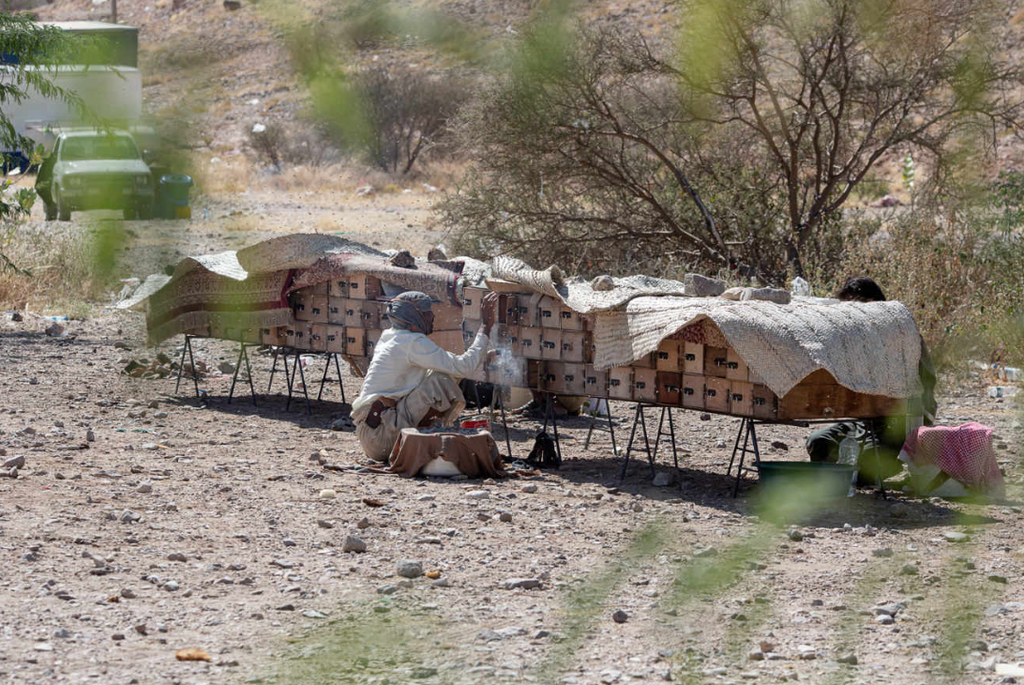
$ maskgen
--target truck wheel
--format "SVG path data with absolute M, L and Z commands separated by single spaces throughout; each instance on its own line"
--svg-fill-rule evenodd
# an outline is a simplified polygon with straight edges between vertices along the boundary
M 63 200 L 61 192 L 59 188 L 55 188 L 55 197 L 57 209 L 57 217 L 59 221 L 70 221 L 71 217 L 71 210 Z
M 123 208 L 123 216 L 124 220 L 134 220 L 136 217 L 136 209 L 132 207 L 133 208 Z
M 44 216 L 46 221 L 54 221 L 57 217 L 57 207 L 52 203 L 44 203 Z

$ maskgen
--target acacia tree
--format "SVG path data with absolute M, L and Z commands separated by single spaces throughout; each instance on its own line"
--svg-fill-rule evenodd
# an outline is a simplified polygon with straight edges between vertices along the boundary
M 979 0 L 919 0 L 913 3 L 860 0 L 696 0 L 683 4 L 687 23 L 680 51 L 656 50 L 640 37 L 579 28 L 560 43 L 543 26 L 527 31 L 517 47 L 516 67 L 506 70 L 460 127 L 467 143 L 478 151 L 475 170 L 442 208 L 443 221 L 477 252 L 514 251 L 546 255 L 562 246 L 585 266 L 633 255 L 731 270 L 769 282 L 782 282 L 788 273 L 803 273 L 803 261 L 813 254 L 826 258 L 838 248 L 840 211 L 857 185 L 888 150 L 910 146 L 931 152 L 941 166 L 971 134 L 1016 125 L 1019 102 L 1006 99 L 1018 73 L 985 48 L 986 8 Z

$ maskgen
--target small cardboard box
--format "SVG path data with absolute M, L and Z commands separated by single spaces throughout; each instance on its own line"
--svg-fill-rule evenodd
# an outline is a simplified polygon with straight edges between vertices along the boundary
M 704 352 L 704 375 L 725 378 L 727 377 L 728 365 L 728 349 L 707 346 Z
M 569 395 L 582 396 L 586 396 L 586 368 L 584 364 L 580 363 L 563 363 L 563 392 Z
M 520 340 L 521 355 L 528 359 L 541 359 L 543 351 L 541 344 L 542 342 L 542 329 L 535 327 L 520 327 L 519 342 Z
M 634 369 L 633 384 L 633 399 L 640 402 L 644 402 L 653 403 L 657 402 L 657 380 L 656 376 L 657 372 L 655 369 L 639 368 Z
M 338 353 L 344 354 L 345 350 L 345 327 L 340 325 L 328 324 L 325 333 L 325 348 L 327 352 Z
M 587 396 L 601 398 L 608 396 L 608 370 L 596 370 L 592 365 L 585 366 L 585 393 Z
M 705 379 L 705 409 L 712 411 L 724 413 L 728 413 L 729 409 L 729 381 L 723 377 L 707 376 Z
M 327 328 L 328 324 L 324 323 L 313 323 L 309 328 L 309 349 L 313 351 L 327 351 L 326 345 L 327 343 Z
M 698 409 L 705 409 L 705 377 L 701 374 L 695 374 L 683 373 L 682 401 L 682 405 L 687 408 Z
M 542 337 L 541 342 L 541 358 L 547 360 L 557 361 L 561 359 L 561 343 L 562 341 L 560 329 L 543 328 L 541 334 Z
M 659 404 L 675 406 L 681 406 L 682 390 L 682 373 L 675 371 L 657 371 L 656 381 L 657 383 L 657 400 Z
M 325 324 L 329 322 L 329 300 L 327 296 L 313 296 L 310 301 L 310 321 L 314 323 L 321 323 Z
M 279 326 L 275 327 L 267 327 L 260 329 L 261 342 L 265 345 L 278 346 L 284 346 L 288 344 L 286 333 L 288 327 Z
M 361 328 L 350 328 L 346 327 L 345 331 L 344 354 L 348 356 L 360 357 L 365 356 L 365 330 Z
M 681 369 L 680 358 L 680 353 L 681 341 L 670 339 L 666 339 L 661 342 L 656 352 L 656 369 L 660 371 L 673 372 L 677 372 Z
M 730 381 L 730 406 L 729 410 L 732 415 L 743 416 L 754 416 L 753 390 L 753 384 L 745 381 Z
M 328 282 L 328 296 L 332 299 L 348 299 L 349 295 L 348 280 L 344 277 L 333 279 Z
M 482 318 L 482 301 L 489 291 L 488 289 L 470 286 L 465 288 L 463 292 L 462 315 L 464 319 L 479 320 Z
M 634 369 L 633 367 L 612 367 L 608 372 L 608 397 L 615 399 L 620 399 L 627 400 L 632 399 L 632 384 Z
M 379 341 L 383 331 L 378 329 L 379 330 L 367 330 L 365 334 L 366 340 L 366 356 L 371 357 L 372 358 L 375 352 L 377 344 Z
M 726 377 L 730 380 L 735 381 L 748 382 L 749 371 L 747 365 L 734 349 L 728 347 L 727 352 L 727 362 Z
M 380 297 L 382 293 L 380 281 L 377 277 L 364 274 L 353 274 L 348 276 L 348 298 L 353 299 L 374 300 Z
M 556 361 L 544 361 L 541 366 L 541 389 L 551 393 L 564 394 L 564 363 Z
M 588 354 L 587 336 L 584 331 L 561 330 L 561 359 L 566 362 L 583 363 L 591 361 Z
M 752 396 L 752 409 L 754 418 L 769 419 L 775 419 L 777 416 L 777 396 L 767 386 L 758 384 L 752 384 L 751 392 Z
M 686 374 L 704 375 L 704 346 L 700 344 L 688 342 L 683 342 L 681 351 L 683 360 L 683 369 Z

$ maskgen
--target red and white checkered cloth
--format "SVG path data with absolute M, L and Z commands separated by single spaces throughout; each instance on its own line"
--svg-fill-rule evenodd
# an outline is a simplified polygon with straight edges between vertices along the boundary
M 993 447 L 993 428 L 971 421 L 958 427 L 947 427 L 937 426 L 916 428 L 907 438 L 902 450 L 913 465 L 920 466 L 934 465 L 969 489 L 997 497 L 1004 496 L 1004 485 Z

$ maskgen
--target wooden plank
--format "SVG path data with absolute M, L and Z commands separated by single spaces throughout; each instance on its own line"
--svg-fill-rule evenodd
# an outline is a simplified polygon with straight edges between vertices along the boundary
M 469 286 L 465 288 L 463 292 L 463 296 L 462 311 L 464 319 L 478 320 L 482 318 L 482 301 L 484 297 L 489 291 L 483 288 Z
M 564 363 L 563 368 L 563 392 L 569 395 L 583 396 L 586 395 L 586 380 L 585 365 L 581 363 Z
M 328 324 L 324 323 L 312 323 L 309 328 L 309 349 L 313 351 L 326 351 L 327 335 L 327 328 Z
M 656 371 L 657 397 L 658 404 L 674 406 L 681 406 L 682 402 L 682 373 L 675 371 Z
M 735 350 L 730 347 L 727 350 L 727 365 L 726 376 L 729 380 L 736 381 L 748 382 L 748 377 L 749 373 L 747 365 Z
M 348 356 L 361 357 L 366 356 L 365 351 L 365 330 L 361 328 L 352 328 L 346 327 L 345 331 L 344 348 L 344 354 Z
M 657 372 L 655 369 L 635 368 L 633 379 L 633 399 L 637 401 L 652 403 L 657 402 Z
M 729 382 L 729 396 L 730 404 L 729 411 L 732 415 L 749 417 L 754 415 L 753 392 L 753 384 L 746 381 L 740 381 L 734 380 Z
M 670 339 L 666 339 L 661 342 L 656 352 L 656 369 L 660 371 L 673 372 L 678 372 L 681 368 L 681 341 Z
M 683 358 L 683 369 L 685 373 L 704 376 L 704 345 L 690 342 L 683 342 L 682 352 Z
M 345 353 L 345 329 L 343 325 L 328 324 L 325 334 L 325 348 L 327 352 L 340 353 Z
M 701 374 L 697 374 L 683 373 L 682 401 L 682 405 L 687 408 L 698 409 L 705 409 L 705 377 Z
M 561 332 L 559 329 L 547 328 L 543 328 L 541 334 L 542 337 L 541 342 L 541 358 L 547 360 L 557 361 L 561 359 Z
M 728 351 L 727 348 L 723 348 L 706 346 L 704 350 L 704 375 L 714 377 L 727 378 Z
M 585 371 L 585 386 L 586 394 L 591 397 L 603 398 L 608 396 L 608 371 L 595 369 L 592 365 L 588 364 Z
M 768 387 L 761 384 L 752 384 L 753 414 L 755 418 L 773 420 L 778 417 L 778 400 L 776 395 Z
M 561 330 L 561 359 L 566 362 L 583 363 L 587 361 L 586 357 L 585 334 L 583 331 Z
M 542 338 L 542 330 L 538 327 L 520 327 L 519 332 L 519 337 L 522 356 L 528 359 L 541 359 L 543 350 L 541 346 Z
M 379 278 L 365 274 L 352 274 L 348 276 L 348 298 L 352 299 L 375 300 L 383 294 Z
M 713 411 L 727 413 L 729 410 L 729 381 L 723 377 L 711 376 L 705 376 L 705 409 Z
M 778 418 L 783 419 L 809 419 L 838 417 L 837 411 L 838 386 L 834 384 L 830 385 L 822 385 L 801 383 L 792 389 L 783 397 L 779 399 Z
M 627 400 L 632 399 L 632 382 L 634 369 L 631 367 L 614 367 L 608 370 L 608 381 L 609 385 L 608 394 L 610 398 Z

